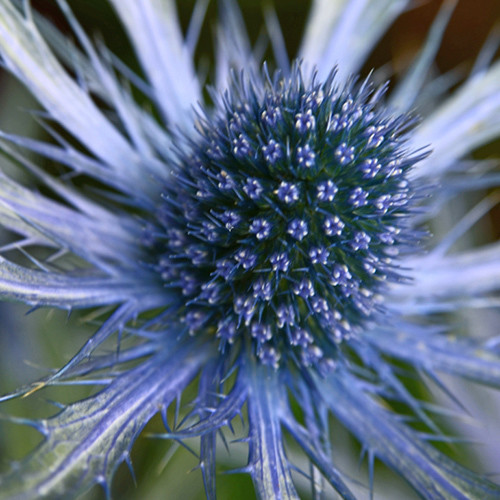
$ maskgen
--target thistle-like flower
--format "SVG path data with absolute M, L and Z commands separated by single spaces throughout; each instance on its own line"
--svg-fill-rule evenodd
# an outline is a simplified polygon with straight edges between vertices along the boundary
M 3 132 L 1 147 L 43 186 L 43 194 L 0 174 L 0 222 L 18 237 L 0 250 L 0 293 L 5 299 L 70 310 L 106 307 L 97 330 L 67 364 L 44 379 L 2 398 L 29 396 L 49 385 L 98 382 L 105 385 L 96 394 L 65 406 L 51 419 L 9 419 L 33 426 L 45 436 L 38 449 L 0 479 L 0 498 L 70 498 L 98 483 L 109 493 L 112 475 L 121 462 L 130 462 L 131 445 L 151 418 L 160 413 L 165 429 L 155 437 L 182 442 L 199 437 L 197 454 L 207 496 L 215 499 L 217 440 L 241 416 L 249 458 L 241 471 L 250 474 L 258 498 L 297 498 L 298 471 L 310 480 L 314 497 L 355 498 L 356 483 L 333 460 L 329 422 L 333 416 L 355 436 L 369 460 L 368 496 L 371 492 L 375 457 L 396 471 L 424 498 L 500 498 L 500 487 L 452 461 L 428 441 L 455 440 L 437 426 L 441 409 L 410 389 L 407 374 L 424 375 L 441 386 L 440 374 L 447 373 L 500 388 L 499 340 L 478 341 L 460 338 L 441 313 L 498 307 L 494 295 L 500 287 L 500 249 L 499 244 L 450 253 L 451 246 L 495 201 L 487 197 L 444 237 L 431 236 L 428 223 L 449 199 L 467 190 L 496 186 L 500 180 L 480 162 L 472 166 L 464 160 L 475 148 L 500 135 L 500 65 L 478 64 L 473 74 L 446 102 L 424 117 L 446 88 L 424 101 L 427 74 L 455 1 L 445 2 L 423 50 L 402 82 L 391 93 L 373 77 L 353 76 L 384 29 L 410 3 L 404 0 L 348 1 L 315 0 L 298 58 L 290 65 L 273 12 L 266 19 L 276 58 L 268 63 L 256 59 L 247 41 L 236 1 L 221 0 L 216 73 L 207 100 L 193 66 L 192 55 L 206 2 L 197 3 L 187 38 L 179 30 L 173 0 L 109 0 L 126 28 L 144 72 L 144 80 L 89 40 L 64 0 L 57 0 L 79 44 L 70 46 L 52 26 L 12 0 L 0 0 L 0 53 L 4 67 L 23 82 L 44 108 L 41 120 L 55 140 L 44 142 Z M 37 154 L 62 169 L 59 177 L 32 163 L 22 150 Z M 156 110 L 152 115 L 133 100 L 138 93 Z M 18 260 L 13 249 L 29 257 L 29 263 Z

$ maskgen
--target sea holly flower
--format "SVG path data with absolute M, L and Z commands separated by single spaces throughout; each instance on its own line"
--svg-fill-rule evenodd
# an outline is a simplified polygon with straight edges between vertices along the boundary
M 22 166 L 43 191 L 0 174 L 0 222 L 18 237 L 0 250 L 0 294 L 7 300 L 69 310 L 108 307 L 96 331 L 67 364 L 43 379 L 1 398 L 28 397 L 50 385 L 100 382 L 98 393 L 64 407 L 48 419 L 9 419 L 35 427 L 45 438 L 32 454 L 0 479 L 0 498 L 69 498 L 97 483 L 109 492 L 114 471 L 123 462 L 130 463 L 131 446 L 151 418 L 159 412 L 166 428 L 157 437 L 182 442 L 199 437 L 199 464 L 208 499 L 216 497 L 217 436 L 241 416 L 249 458 L 241 471 L 251 475 L 258 498 L 296 498 L 299 471 L 310 480 L 314 499 L 335 491 L 343 498 L 355 499 L 350 473 L 338 467 L 330 443 L 329 418 L 334 417 L 352 433 L 368 458 L 370 492 L 376 458 L 395 470 L 424 498 L 500 498 L 500 487 L 454 462 L 431 442 L 455 439 L 437 426 L 441 409 L 421 397 L 407 380 L 424 374 L 440 387 L 443 372 L 500 389 L 499 339 L 481 341 L 459 337 L 441 313 L 498 308 L 495 295 L 500 287 L 500 248 L 498 244 L 452 252 L 451 245 L 494 205 L 488 197 L 444 237 L 430 236 L 429 223 L 452 197 L 464 191 L 497 186 L 500 179 L 479 162 L 470 169 L 465 159 L 474 149 L 500 135 L 500 64 L 479 64 L 470 78 L 427 116 L 414 111 L 429 109 L 427 74 L 455 2 L 445 2 L 416 61 L 392 93 L 369 77 L 356 76 L 369 51 L 394 18 L 411 3 L 404 0 L 362 1 L 315 0 L 297 59 L 290 64 L 273 12 L 266 19 L 276 59 L 266 64 L 253 54 L 235 1 L 221 0 L 216 71 L 210 99 L 206 100 L 191 57 L 206 2 L 198 2 L 187 37 L 180 31 L 173 0 L 110 0 L 129 36 L 143 70 L 143 80 L 90 41 L 64 0 L 58 2 L 78 42 L 78 49 L 23 4 L 0 0 L 0 50 L 3 66 L 27 87 L 45 110 L 40 119 L 55 140 L 48 142 L 2 132 L 2 150 Z M 64 175 L 57 176 L 32 162 L 26 150 L 56 165 Z M 149 101 L 153 114 L 134 101 L 134 93 Z M 20 262 L 13 250 L 30 258 Z M 190 386 L 198 393 L 187 401 Z M 114 351 L 103 349 L 114 339 Z

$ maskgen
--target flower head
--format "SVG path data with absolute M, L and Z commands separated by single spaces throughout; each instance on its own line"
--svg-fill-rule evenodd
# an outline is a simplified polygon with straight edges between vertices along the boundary
M 421 157 L 406 150 L 411 118 L 391 115 L 380 105 L 381 93 L 373 93 L 370 83 L 336 85 L 334 72 L 321 84 L 313 78 L 306 84 L 297 65 L 287 78 L 278 73 L 272 81 L 264 74 L 256 82 L 234 81 L 215 106 L 201 117 L 197 133 L 188 137 L 164 189 L 160 217 L 164 230 L 156 232 L 161 273 L 169 262 L 166 284 L 187 298 L 173 314 L 192 335 L 205 335 L 216 327 L 220 352 L 226 354 L 226 344 L 239 351 L 247 341 L 261 362 L 277 366 L 290 363 L 315 367 L 332 366 L 340 354 L 337 344 L 367 323 L 376 313 L 376 298 L 387 282 L 401 279 L 393 258 L 416 239 L 408 222 L 415 191 L 407 174 Z M 295 340 L 305 330 L 308 343 Z M 283 311 L 290 311 L 290 321 L 283 321 Z
M 487 198 L 442 239 L 422 227 L 454 194 L 499 182 L 463 167 L 462 158 L 500 133 L 499 64 L 483 67 L 428 117 L 409 111 L 426 105 L 419 94 L 454 2 L 445 2 L 421 55 L 394 92 L 370 77 L 353 76 L 378 36 L 408 2 L 399 0 L 335 2 L 316 0 L 296 63 L 288 63 L 274 13 L 267 13 L 268 34 L 275 47 L 277 71 L 253 56 L 234 0 L 221 0 L 217 70 L 210 100 L 204 100 L 191 55 L 196 43 L 193 32 L 185 38 L 178 27 L 173 0 L 110 0 L 131 38 L 147 83 L 89 40 L 64 0 L 58 1 L 80 45 L 66 47 L 55 29 L 12 0 L 0 0 L 0 53 L 4 67 L 24 83 L 45 109 L 44 117 L 64 130 L 49 143 L 2 132 L 2 148 L 43 185 L 43 194 L 0 174 L 0 223 L 20 237 L 0 250 L 0 295 L 10 300 L 65 309 L 108 307 L 98 329 L 67 364 L 44 379 L 1 398 L 25 397 L 49 385 L 99 382 L 105 387 L 89 398 L 71 403 L 50 419 L 10 419 L 36 427 L 45 437 L 41 445 L 18 467 L 0 478 L 0 498 L 68 497 L 99 483 L 108 491 L 118 464 L 130 461 L 130 448 L 152 416 L 162 414 L 165 430 L 156 437 L 181 441 L 199 437 L 199 457 L 207 498 L 215 498 L 216 436 L 241 415 L 249 457 L 242 471 L 250 474 L 259 498 L 297 498 L 295 469 L 305 455 L 311 464 L 310 478 L 315 499 L 321 494 L 321 476 L 342 498 L 354 499 L 354 481 L 333 462 L 328 423 L 331 414 L 358 439 L 368 457 L 371 481 L 376 457 L 398 471 L 423 498 L 499 498 L 499 487 L 450 460 L 427 441 L 452 439 L 439 428 L 433 414 L 439 408 L 419 399 L 401 370 L 401 364 L 417 378 L 423 371 L 440 386 L 440 371 L 500 387 L 498 340 L 481 343 L 457 339 L 437 314 L 468 308 L 495 308 L 500 279 L 499 245 L 451 253 L 450 247 L 495 201 Z M 72 175 L 57 177 L 32 163 L 18 148 L 36 153 Z M 117 70 L 158 110 L 152 115 L 137 104 Z M 195 384 L 197 395 L 171 418 L 169 408 Z M 198 2 L 191 25 L 200 26 L 204 2 Z M 13 248 L 30 257 L 27 265 L 10 256 Z M 117 349 L 110 354 L 103 346 L 116 333 Z

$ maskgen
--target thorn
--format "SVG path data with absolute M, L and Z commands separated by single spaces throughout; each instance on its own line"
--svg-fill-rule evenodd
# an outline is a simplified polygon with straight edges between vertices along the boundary
M 35 386 L 27 392 L 21 396 L 22 399 L 26 398 L 36 392 L 42 389 L 48 385 L 49 384 L 45 381 L 41 381 L 43 382 L 37 382 L 33 384 Z

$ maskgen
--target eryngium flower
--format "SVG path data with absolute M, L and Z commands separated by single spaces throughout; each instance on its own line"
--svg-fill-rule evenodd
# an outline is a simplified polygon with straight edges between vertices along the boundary
M 425 374 L 441 386 L 440 373 L 448 373 L 499 388 L 500 364 L 496 339 L 483 342 L 458 338 L 441 313 L 495 307 L 500 280 L 500 246 L 494 245 L 452 253 L 448 249 L 493 203 L 488 197 L 443 238 L 432 238 L 422 225 L 457 193 L 499 183 L 480 161 L 472 167 L 461 158 L 500 134 L 500 65 L 478 64 L 473 75 L 444 104 L 436 105 L 445 87 L 424 101 L 427 74 L 454 2 L 445 2 L 425 46 L 406 77 L 390 95 L 370 78 L 352 77 L 387 24 L 410 3 L 404 0 L 315 2 L 296 63 L 289 64 L 274 13 L 267 13 L 268 32 L 276 52 L 276 71 L 253 56 L 234 0 L 221 1 L 216 76 L 206 101 L 191 58 L 205 3 L 199 2 L 186 39 L 178 27 L 173 0 L 110 0 L 130 36 L 148 83 L 144 82 L 104 49 L 95 49 L 63 0 L 58 1 L 80 45 L 70 46 L 54 28 L 11 0 L 0 0 L 0 50 L 4 67 L 24 83 L 45 109 L 41 119 L 55 140 L 49 143 L 2 132 L 4 151 L 19 162 L 43 188 L 43 194 L 1 174 L 0 222 L 18 237 L 1 249 L 0 294 L 6 299 L 66 309 L 108 307 L 108 313 L 93 336 L 67 364 L 44 379 L 4 397 L 27 396 L 49 385 L 98 381 L 106 386 L 94 395 L 68 405 L 50 419 L 10 419 L 33 426 L 45 436 L 38 449 L 0 479 L 0 498 L 69 498 L 99 482 L 108 492 L 116 466 L 129 460 L 134 439 L 155 414 L 161 413 L 166 430 L 157 437 L 182 441 L 199 436 L 199 463 L 208 499 L 214 497 L 218 433 L 242 416 L 249 459 L 241 470 L 251 475 L 258 498 L 297 498 L 295 473 L 307 458 L 314 498 L 331 495 L 324 481 L 343 498 L 353 499 L 353 480 L 333 462 L 328 421 L 332 415 L 358 439 L 368 458 L 371 491 L 375 457 L 397 471 L 423 498 L 500 498 L 500 487 L 452 461 L 428 441 L 455 440 L 437 426 L 434 416 L 443 411 L 411 391 L 406 373 Z M 53 176 L 23 155 L 24 148 L 58 165 L 64 175 Z M 195 384 L 198 394 L 175 411 L 183 418 L 172 418 L 168 408 Z M 134 102 L 134 92 L 158 111 L 153 115 Z M 117 333 L 116 350 L 110 353 L 102 348 Z M 420 120 L 411 109 L 427 111 L 435 104 L 435 111 Z M 16 258 L 15 249 L 30 257 L 29 264 Z

